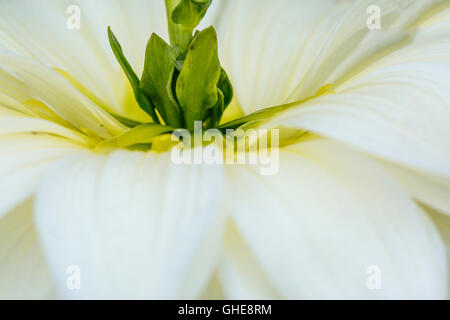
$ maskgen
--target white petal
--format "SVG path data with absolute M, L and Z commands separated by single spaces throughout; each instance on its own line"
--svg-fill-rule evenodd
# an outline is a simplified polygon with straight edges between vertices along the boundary
M 83 147 L 78 144 L 69 141 L 65 139 L 44 134 L 40 134 L 36 132 L 35 134 L 14 134 L 0 135 L 0 218 L 11 209 L 30 196 L 34 193 L 42 175 L 52 162 L 69 155 L 85 152 Z
M 450 217 L 443 214 L 428 207 L 424 207 L 424 209 L 430 216 L 437 227 L 446 246 L 447 250 L 448 272 L 450 275 Z M 450 277 L 448 277 L 448 294 L 447 299 L 450 299 Z
M 129 115 L 149 119 L 129 97 L 131 93 L 128 83 L 119 65 L 114 57 L 107 38 L 107 27 L 111 26 L 121 43 L 127 57 L 138 74 L 142 73 L 146 43 L 153 32 L 165 37 L 167 33 L 164 1 L 152 0 L 119 1 L 115 0 L 45 1 L 19 0 L 14 2 L 4 1 L 0 2 L 0 44 L 6 47 L 9 51 L 25 57 L 31 58 L 49 67 L 64 71 L 85 87 L 103 104 L 119 112 L 127 111 Z M 67 24 L 74 15 L 74 11 L 67 11 L 75 5 L 80 9 L 80 29 L 68 29 Z
M 219 276 L 225 297 L 232 300 L 239 299 L 249 300 L 268 299 L 279 299 L 281 296 L 277 291 L 270 283 L 266 274 L 260 269 L 262 268 L 233 224 L 232 223 L 226 231 L 224 241 L 224 246 L 221 259 L 219 265 Z
M 304 129 L 345 142 L 382 158 L 404 165 L 439 175 L 450 177 L 450 107 L 450 84 L 447 80 L 450 76 L 450 67 L 442 64 L 416 62 L 389 66 L 373 72 L 352 84 L 352 86 L 335 95 L 327 95 L 302 104 L 300 108 L 295 108 L 286 112 L 270 123 L 271 125 L 280 124 Z
M 16 208 L 0 219 L 0 299 L 43 299 L 52 297 L 53 289 L 49 271 L 41 250 L 33 223 L 32 218 L 32 201 L 27 201 Z
M 124 126 L 91 100 L 80 92 L 71 84 L 56 72 L 26 59 L 5 55 L 0 55 L 0 68 L 4 67 L 8 70 L 13 72 L 17 77 L 23 81 L 23 89 L 27 94 L 28 99 L 35 99 L 43 102 L 64 119 L 78 129 L 92 133 L 101 138 L 107 138 L 121 133 L 125 130 Z
M 62 162 L 49 172 L 39 190 L 36 201 L 36 210 L 38 230 L 60 294 L 67 298 L 195 298 L 201 294 L 214 269 L 221 241 L 224 222 L 218 206 L 221 193 L 222 175 L 221 167 L 193 165 L 175 165 L 171 163 L 170 153 L 161 154 L 124 151 L 117 151 L 108 156 L 96 155 L 72 158 Z M 81 290 L 68 290 L 66 286 L 66 268 L 72 264 L 81 268 Z
M 24 88 L 23 82 L 19 79 L 0 67 L 0 88 L 2 100 L 3 104 L 5 100 L 5 95 L 10 100 L 12 99 L 17 101 L 24 102 L 30 99 L 30 94 Z M 1 51 L 0 55 L 2 55 Z
M 448 178 L 429 175 L 404 168 L 403 167 L 391 164 L 385 164 L 386 167 L 391 173 L 413 197 L 422 202 L 438 210 L 450 215 L 450 179 Z
M 286 298 L 444 298 L 447 292 L 447 264 L 444 246 L 435 227 L 423 212 L 402 191 L 381 166 L 363 156 L 326 141 L 314 141 L 300 144 L 280 153 L 280 169 L 278 174 L 271 176 L 259 176 L 259 167 L 230 167 L 227 172 L 230 176 L 229 195 L 235 204 L 231 209 L 235 223 L 273 285 Z M 371 275 L 366 273 L 369 266 L 379 266 L 381 273 L 381 290 L 369 289 L 366 285 Z
M 450 95 L 450 59 L 448 53 L 450 46 L 450 9 L 446 9 L 439 18 L 430 17 L 421 23 L 416 35 L 408 46 L 398 43 L 401 49 L 389 52 L 377 60 L 369 60 L 336 82 L 336 93 L 313 99 L 283 114 L 271 124 L 281 124 L 304 129 L 345 142 L 387 160 L 438 176 L 450 177 Z M 443 3 L 448 6 L 448 2 Z
M 309 37 L 321 38 L 325 39 L 332 25 L 331 15 L 338 15 L 342 10 L 337 8 L 333 8 L 331 0 L 317 1 L 300 1 L 292 0 L 271 1 L 249 0 L 244 1 L 236 0 L 214 1 L 211 9 L 202 25 L 205 26 L 212 22 L 217 29 L 219 42 L 219 50 L 221 62 L 230 77 L 238 100 L 245 112 L 249 112 L 262 108 L 280 104 L 285 101 L 289 92 L 305 74 L 305 64 L 311 64 L 311 59 L 320 49 L 321 42 L 309 41 Z M 331 8 L 337 9 L 332 13 Z
M 29 117 L 23 117 L 16 113 L 10 112 L 6 113 L 0 104 L 0 135 L 19 133 L 32 133 L 30 134 L 46 133 L 55 135 L 66 138 L 85 146 L 90 146 L 94 144 L 94 140 L 79 132 L 65 127 L 47 120 Z
M 449 5 L 448 1 L 444 0 L 405 1 L 401 0 L 382 0 L 374 1 L 369 0 L 365 1 L 357 1 L 354 6 L 350 9 L 343 25 L 347 27 L 347 32 L 354 35 L 363 32 L 362 30 L 356 31 L 358 27 L 366 26 L 366 33 L 360 42 L 356 44 L 348 42 L 344 45 L 351 45 L 347 48 L 348 56 L 342 57 L 336 64 L 336 52 L 329 52 L 329 58 L 327 62 L 328 70 L 323 77 L 325 83 L 330 83 L 335 84 L 340 83 L 359 72 L 366 70 L 368 66 L 386 56 L 390 58 L 400 52 L 411 52 L 412 43 L 415 48 L 417 48 L 416 41 L 419 37 L 416 34 L 423 30 L 417 28 L 423 20 L 429 20 L 430 16 Z M 381 30 L 372 30 L 368 31 L 367 23 L 371 14 L 368 9 L 374 6 L 379 6 L 381 13 L 380 26 Z M 434 45 L 443 41 L 442 36 L 438 41 L 434 41 Z M 300 90 L 307 91 L 302 84 Z M 320 70 L 322 71 L 326 68 L 321 65 Z M 313 75 L 313 77 L 320 78 L 320 76 Z M 341 35 L 337 33 L 338 39 Z
M 411 25 L 421 14 L 440 0 L 417 1 L 405 8 L 403 0 L 381 0 L 339 1 L 330 0 L 312 1 L 285 0 L 271 1 L 248 0 L 226 0 L 213 3 L 212 13 L 209 12 L 203 25 L 213 22 L 218 31 L 221 60 L 233 82 L 237 99 L 246 113 L 263 108 L 301 100 L 314 95 L 324 85 L 335 82 L 368 58 L 397 41 L 408 37 L 407 27 Z M 369 30 L 367 26 L 368 15 L 367 8 L 374 5 L 380 6 L 383 31 L 379 32 Z

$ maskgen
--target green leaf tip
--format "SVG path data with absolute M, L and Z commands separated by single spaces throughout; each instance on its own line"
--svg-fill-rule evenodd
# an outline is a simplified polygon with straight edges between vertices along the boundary
M 218 100 L 217 85 L 221 72 L 221 68 L 218 56 L 217 35 L 213 27 L 210 27 L 200 32 L 199 32 L 192 42 L 188 51 L 186 59 L 176 84 L 176 93 L 179 102 L 184 112 L 186 123 L 186 128 L 191 131 L 194 125 L 194 121 L 203 121 L 205 117 L 207 110 L 215 106 Z
M 129 81 L 133 90 L 136 100 L 141 109 L 143 109 L 152 119 L 155 123 L 159 123 L 159 120 L 157 116 L 153 106 L 150 100 L 145 95 L 140 88 L 140 83 L 139 79 L 126 58 L 124 54 L 121 46 L 119 42 L 112 31 L 110 26 L 108 26 L 108 36 L 109 42 L 113 52 L 121 67 Z
M 211 4 L 213 0 L 182 0 L 175 8 L 172 13 L 171 17 L 174 23 L 178 24 L 187 29 L 193 29 L 198 26 L 198 25 L 203 18 Z
M 167 124 L 178 128 L 183 126 L 183 120 L 180 108 L 172 92 L 172 83 L 175 70 L 176 57 L 173 49 L 161 38 L 157 34 L 152 34 L 149 40 L 146 48 L 144 69 L 141 80 L 140 87 L 147 96 L 152 100 L 161 116 Z

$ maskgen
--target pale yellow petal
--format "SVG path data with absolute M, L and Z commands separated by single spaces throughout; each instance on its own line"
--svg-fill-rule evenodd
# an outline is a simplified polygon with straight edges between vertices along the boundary
M 438 211 L 432 209 L 428 207 L 422 207 L 429 215 L 432 219 L 436 225 L 441 235 L 441 237 L 445 244 L 447 249 L 448 272 L 450 275 L 450 217 L 445 215 Z M 450 276 L 448 279 L 448 292 L 447 299 L 450 299 Z
M 0 55 L 0 68 L 5 68 L 15 74 L 18 78 L 22 80 L 23 89 L 28 95 L 29 99 L 36 99 L 42 101 L 65 120 L 80 130 L 92 133 L 101 138 L 107 138 L 113 135 L 119 134 L 125 130 L 125 126 L 120 123 L 104 110 L 87 97 L 81 93 L 71 84 L 56 72 L 34 62 L 30 60 L 6 55 Z
M 33 222 L 32 211 L 32 201 L 28 200 L 10 212 L 5 216 L 0 218 L 0 299 L 45 299 L 53 297 L 53 287 L 49 271 L 38 240 Z
M 139 108 L 133 98 L 133 94 L 122 70 L 114 57 L 107 38 L 107 27 L 110 26 L 120 41 L 127 57 L 139 76 L 142 71 L 146 44 L 152 32 L 166 37 L 167 33 L 164 1 L 154 0 L 136 0 L 132 1 L 120 0 L 82 0 L 78 1 L 64 0 L 50 1 L 17 0 L 15 1 L 0 1 L 0 48 L 2 44 L 9 51 L 21 56 L 30 58 L 50 68 L 61 70 L 75 82 L 83 85 L 83 93 L 91 95 L 100 104 L 112 110 L 147 122 L 150 118 Z M 68 28 L 67 24 L 74 19 L 79 8 L 80 28 Z
M 28 133 L 32 135 L 45 134 L 50 134 L 66 138 L 83 146 L 89 147 L 93 145 L 95 141 L 78 131 L 67 128 L 50 121 L 36 118 L 19 116 L 17 114 L 5 116 L 3 114 L 0 106 L 0 136 L 7 134 L 22 133 Z

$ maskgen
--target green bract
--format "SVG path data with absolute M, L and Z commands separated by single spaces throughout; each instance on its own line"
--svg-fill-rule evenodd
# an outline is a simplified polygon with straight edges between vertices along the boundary
M 151 116 L 154 122 L 159 123 L 159 121 L 157 117 L 153 107 L 150 101 L 140 88 L 140 82 L 137 76 L 131 67 L 124 55 L 121 47 L 119 43 L 110 28 L 108 26 L 108 36 L 110 44 L 116 58 L 121 66 L 127 77 L 132 87 L 136 100 L 141 108 L 147 113 Z
M 224 96 L 224 105 L 227 106 L 229 105 L 233 97 L 233 90 L 232 85 L 225 70 L 222 67 L 218 84 L 218 88 L 220 89 Z
M 172 93 L 172 82 L 174 74 L 176 57 L 174 51 L 165 41 L 155 34 L 152 34 L 146 48 L 144 69 L 141 80 L 140 86 L 144 93 L 149 97 L 164 120 L 166 124 L 178 128 L 183 126 L 183 119 L 181 111 Z
M 172 13 L 171 17 L 173 22 L 180 25 L 185 28 L 193 30 L 200 22 L 202 18 L 203 18 L 212 2 L 212 0 L 182 0 L 175 8 Z
M 173 132 L 175 129 L 168 126 L 157 124 L 151 123 L 146 124 L 142 124 L 131 129 L 121 135 L 117 136 L 98 144 L 97 147 L 98 149 L 107 148 L 124 148 L 137 145 L 144 145 L 151 144 L 156 137 L 162 134 Z
M 213 0 L 166 0 L 166 4 L 170 39 L 170 45 L 157 35 L 152 34 L 147 44 L 143 72 L 140 80 L 127 60 L 119 43 L 109 27 L 108 34 L 111 47 L 119 63 L 126 75 L 132 87 L 139 106 L 152 117 L 154 124 L 141 124 L 126 120 L 120 121 L 132 128 L 124 135 L 107 143 L 125 145 L 150 143 L 155 135 L 171 132 L 175 128 L 185 128 L 193 131 L 195 121 L 202 121 L 204 129 L 218 127 L 223 114 L 233 97 L 233 88 L 225 70 L 221 66 L 218 56 L 218 45 L 216 32 L 213 27 L 194 32 Z
M 176 93 L 179 102 L 184 111 L 187 130 L 193 130 L 194 126 L 194 121 L 201 121 L 206 120 L 207 111 L 215 106 L 218 100 L 218 91 L 217 84 L 219 80 L 221 69 L 217 51 L 217 36 L 215 31 L 211 26 L 196 35 L 190 47 L 182 69 L 177 81 L 176 88 Z

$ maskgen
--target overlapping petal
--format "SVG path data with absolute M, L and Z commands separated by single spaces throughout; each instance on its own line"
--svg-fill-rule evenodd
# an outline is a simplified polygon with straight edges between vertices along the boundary
M 323 141 L 301 143 L 280 154 L 280 170 L 277 175 L 261 177 L 256 167 L 229 168 L 231 196 L 236 204 L 230 209 L 238 230 L 275 288 L 284 298 L 444 298 L 447 292 L 446 281 L 447 264 L 444 246 L 434 225 L 404 192 L 382 167 L 366 157 L 334 143 Z M 377 290 L 366 285 L 370 275 L 366 273 L 371 266 L 377 266 L 381 272 L 381 289 Z
M 53 162 L 66 156 L 84 152 L 84 148 L 78 144 L 70 142 L 63 138 L 45 134 L 33 133 L 17 133 L 19 134 L 0 135 L 0 192 L 1 196 L 0 200 L 0 217 L 34 193 L 42 175 Z
M 281 296 L 270 282 L 268 276 L 262 269 L 261 265 L 253 253 L 245 242 L 233 222 L 229 224 L 224 237 L 224 243 L 221 258 L 218 265 L 220 282 L 224 292 L 224 296 L 228 299 L 279 299 Z
M 224 225 L 222 211 L 218 208 L 221 198 L 222 172 L 220 167 L 197 165 L 175 165 L 171 163 L 170 153 L 161 154 L 123 151 L 117 151 L 107 156 L 95 155 L 84 157 L 76 157 L 63 161 L 49 172 L 39 190 L 36 201 L 37 226 L 59 293 L 66 298 L 194 298 L 201 294 L 214 269 L 220 246 Z M 78 265 L 81 271 L 81 290 L 67 290 L 65 269 L 70 265 Z
M 0 217 L 34 193 L 44 173 L 51 167 L 39 189 L 36 205 L 38 229 L 60 296 L 72 298 L 196 298 L 202 295 L 215 270 L 226 298 L 439 298 L 446 297 L 447 263 L 444 246 L 435 227 L 409 196 L 449 213 L 450 173 L 450 59 L 450 12 L 444 1 L 430 0 L 410 2 L 385 0 L 337 1 L 284 1 L 236 0 L 214 1 L 210 17 L 203 24 L 212 24 L 218 29 L 221 59 L 233 82 L 237 100 L 245 112 L 311 97 L 326 84 L 334 84 L 334 93 L 303 102 L 265 125 L 295 127 L 341 141 L 387 162 L 383 166 L 346 147 L 326 141 L 305 142 L 283 151 L 278 175 L 263 178 L 255 166 L 227 167 L 225 182 L 222 167 L 174 165 L 168 154 L 119 151 L 105 156 L 81 151 L 96 139 L 110 138 L 126 129 L 105 110 L 121 113 L 135 119 L 149 120 L 136 106 L 130 89 L 107 43 L 106 27 L 111 24 L 134 68 L 141 73 L 146 40 L 151 32 L 166 36 L 164 1 L 77 1 L 82 13 L 81 30 L 69 30 L 66 25 L 70 1 L 39 2 L 23 0 L 0 4 Z M 0 272 L 10 275 L 18 265 L 24 273 L 38 271 L 39 291 L 30 290 L 30 298 L 48 293 L 47 276 L 40 262 L 30 264 L 39 268 L 25 268 L 23 262 L 42 258 L 29 220 L 30 214 L 11 213 L 0 219 L 0 231 L 7 230 L 0 242 L 0 257 L 9 261 Z M 367 7 L 374 4 L 381 6 L 383 31 L 371 31 L 366 27 Z M 68 290 L 66 269 L 72 264 L 81 267 L 81 290 Z M 381 290 L 367 288 L 368 267 L 375 265 L 381 269 Z M 26 275 L 16 286 L 5 285 L 5 297 L 18 295 L 31 283 Z M 47 117 L 31 105 L 38 103 L 55 113 Z M 233 219 L 225 233 L 224 212 L 230 212 Z M 55 168 L 50 165 L 65 157 Z M 233 200 L 222 204 L 222 198 Z
M 270 121 L 269 125 L 281 124 L 308 130 L 332 138 L 343 141 L 373 154 L 398 163 L 440 175 L 450 176 L 450 129 L 448 125 L 450 118 L 450 85 L 447 80 L 450 73 L 449 67 L 432 63 L 410 63 L 386 67 L 376 71 L 357 81 L 352 82 L 351 86 L 337 94 L 324 96 L 305 103 Z
M 396 179 L 402 184 L 403 188 L 409 192 L 412 197 L 446 214 L 450 215 L 450 180 L 449 178 L 422 173 L 396 165 L 395 165 L 389 163 L 384 165 Z
M 295 106 L 269 123 L 269 125 L 281 124 L 308 130 L 344 142 L 397 165 L 407 167 L 409 178 L 404 173 L 396 172 L 406 184 L 415 197 L 447 212 L 449 207 L 444 199 L 450 192 L 448 185 L 450 174 L 450 87 L 448 80 L 450 76 L 450 61 L 448 53 L 450 48 L 450 9 L 447 2 L 435 8 L 422 18 L 418 17 L 415 24 L 418 28 L 408 43 L 375 59 L 368 60 L 366 66 L 355 69 L 337 81 L 334 94 L 323 96 Z M 431 189 L 439 192 L 433 195 Z
M 381 50 L 385 53 L 394 51 L 402 42 L 410 37 L 409 27 L 415 23 L 426 12 L 443 1 L 430 0 L 407 2 L 401 0 L 321 1 L 298 1 L 294 0 L 270 1 L 230 1 L 226 0 L 216 4 L 216 10 L 222 13 L 205 21 L 205 25 L 212 22 L 217 27 L 222 50 L 220 59 L 225 65 L 235 86 L 237 99 L 246 113 L 268 107 L 301 100 L 312 96 L 323 86 L 337 81 L 355 69 L 359 70 L 365 62 L 375 56 L 379 58 Z M 380 10 L 383 30 L 370 30 L 367 26 L 369 15 L 367 9 L 372 6 L 377 6 Z
M 210 16 L 206 18 L 202 25 L 214 24 L 218 33 L 220 58 L 232 81 L 237 99 L 245 113 L 259 109 L 285 103 L 289 93 L 301 80 L 307 72 L 307 68 L 330 34 L 336 16 L 342 13 L 346 5 L 342 4 L 335 6 L 335 2 L 331 0 L 319 1 L 299 1 L 293 0 L 271 1 L 260 1 L 256 0 L 244 1 L 214 1 Z M 312 39 L 321 39 L 318 43 Z
M 443 241 L 446 246 L 447 256 L 448 262 L 450 259 L 450 217 L 447 215 L 445 215 L 440 212 L 428 207 L 424 206 L 423 208 L 429 215 L 437 226 L 440 233 Z M 450 277 L 447 278 L 448 284 L 448 293 L 447 300 L 450 296 Z M 450 264 L 448 264 L 448 275 L 450 271 Z
M 33 222 L 32 211 L 32 201 L 27 201 L 9 212 L 5 217 L 0 218 L 0 299 L 45 299 L 53 297 L 53 287 L 49 271 L 38 240 Z
M 38 100 L 44 103 L 51 109 L 65 120 L 81 131 L 100 138 L 107 138 L 122 133 L 126 127 L 86 96 L 80 92 L 62 76 L 54 71 L 25 58 L 14 57 L 3 54 L 0 58 L 0 68 L 4 67 L 11 72 L 22 81 L 22 91 L 29 100 L 34 99 Z
M 0 190 L 1 194 L 0 201 L 0 217 L 24 200 L 33 194 L 42 175 L 51 163 L 68 155 L 85 152 L 85 148 L 93 145 L 93 140 L 75 129 L 53 121 L 42 118 L 31 109 L 15 100 L 4 95 L 0 95 Z
M 50 68 L 61 71 L 76 83 L 82 85 L 84 93 L 88 92 L 99 104 L 123 114 L 144 120 L 150 119 L 137 106 L 132 96 L 132 92 L 123 73 L 113 55 L 108 42 L 107 29 L 109 24 L 120 39 L 127 56 L 138 74 L 142 73 L 146 41 L 151 33 L 155 32 L 163 36 L 167 34 L 166 27 L 164 1 L 153 0 L 121 1 L 113 0 L 85 1 L 47 1 L 39 3 L 31 0 L 20 0 L 18 1 L 1 1 L 0 6 L 0 48 L 4 46 L 4 51 L 32 59 Z M 67 24 L 79 8 L 80 28 L 68 29 Z M 76 10 L 70 9 L 75 6 Z

